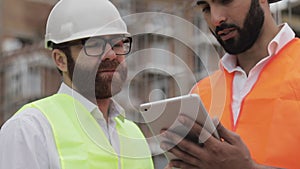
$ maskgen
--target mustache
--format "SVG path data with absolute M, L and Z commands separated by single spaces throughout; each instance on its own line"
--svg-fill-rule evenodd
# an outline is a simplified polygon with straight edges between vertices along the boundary
M 232 28 L 236 28 L 234 29 L 240 30 L 240 29 L 237 25 L 233 24 L 222 23 L 220 26 L 217 26 L 214 32 L 215 32 L 215 36 L 216 34 L 217 36 L 219 31 L 223 31 L 225 29 Z
M 98 68 L 98 71 L 109 70 L 107 69 L 112 69 L 116 70 L 120 64 L 120 62 L 116 60 L 105 60 L 101 62 Z

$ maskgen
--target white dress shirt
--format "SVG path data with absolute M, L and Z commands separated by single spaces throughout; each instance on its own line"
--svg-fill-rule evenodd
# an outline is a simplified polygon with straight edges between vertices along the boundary
M 264 67 L 272 57 L 278 53 L 283 47 L 295 37 L 295 34 L 291 28 L 285 23 L 279 27 L 282 27 L 280 31 L 268 45 L 268 55 L 257 63 L 250 71 L 248 77 L 245 72 L 241 67 L 237 65 L 237 56 L 226 53 L 221 60 L 220 64 L 230 73 L 234 73 L 233 85 L 232 104 L 232 109 L 234 120 L 234 124 L 236 124 L 238 117 L 240 112 L 241 104 L 246 95 L 250 92 L 257 80 L 259 75 Z
M 60 169 L 60 162 L 51 127 L 46 117 L 38 109 L 32 108 L 28 108 L 10 118 L 3 126 L 0 131 L 0 169 Z M 63 83 L 62 83 L 58 92 L 59 93 L 67 94 L 77 99 L 95 118 L 103 130 L 117 154 L 119 154 L 119 140 L 118 135 L 115 129 L 115 123 L 114 118 L 125 112 L 114 100 L 110 105 L 108 124 L 104 119 L 103 115 L 97 106 Z M 120 167 L 120 158 L 119 160 L 119 169 Z

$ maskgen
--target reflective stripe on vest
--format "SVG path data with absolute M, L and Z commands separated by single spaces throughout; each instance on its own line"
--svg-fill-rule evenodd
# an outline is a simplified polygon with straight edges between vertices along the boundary
M 263 69 L 252 89 L 242 102 L 239 116 L 236 125 L 234 126 L 231 106 L 232 98 L 232 84 L 234 74 L 226 71 L 218 71 L 209 78 L 203 80 L 196 84 L 191 93 L 198 93 L 203 101 L 205 106 L 213 116 L 218 116 L 225 127 L 234 131 L 240 135 L 248 147 L 254 160 L 262 164 L 290 169 L 295 168 L 300 168 L 299 156 L 300 148 L 300 57 L 300 39 L 296 38 L 289 43 L 276 55 L 271 59 Z
M 73 99 L 71 96 L 64 94 L 56 94 L 38 101 L 25 105 L 21 110 L 28 107 L 33 107 L 39 109 L 44 114 L 51 125 L 57 149 L 59 154 L 61 165 L 61 169 L 118 169 L 118 159 L 120 158 L 121 162 L 121 169 L 154 169 L 150 151 L 147 143 L 141 131 L 133 122 L 117 117 L 115 118 L 117 131 L 119 136 L 121 156 L 118 157 L 99 125 L 90 113 L 78 101 Z

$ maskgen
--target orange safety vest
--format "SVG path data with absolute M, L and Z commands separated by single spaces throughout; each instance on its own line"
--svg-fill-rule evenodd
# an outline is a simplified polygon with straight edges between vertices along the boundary
M 234 73 L 229 73 L 225 70 L 220 70 L 209 77 L 197 83 L 191 92 L 199 94 L 206 108 L 210 113 L 211 116 L 218 116 L 225 127 L 239 134 L 249 149 L 254 160 L 260 164 L 286 168 L 300 168 L 300 39 L 296 38 L 290 42 L 276 55 L 271 59 L 263 69 L 258 78 L 251 91 L 247 94 L 242 102 L 239 116 L 235 126 L 233 122 L 233 115 L 231 107 L 232 99 L 232 85 Z

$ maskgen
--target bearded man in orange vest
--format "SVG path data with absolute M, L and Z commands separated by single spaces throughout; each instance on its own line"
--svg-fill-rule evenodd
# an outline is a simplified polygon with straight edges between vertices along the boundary
M 204 140 L 199 137 L 201 133 L 207 134 L 206 130 L 202 128 L 203 124 L 198 124 L 183 116 L 178 118 L 186 127 L 192 127 L 189 136 L 198 138 L 202 145 L 187 139 L 183 139 L 171 131 L 163 133 L 169 144 L 162 142 L 161 147 L 167 150 L 170 144 L 182 139 L 176 146 L 168 150 L 179 158 L 169 163 L 169 167 L 213 169 L 262 169 L 285 168 L 300 168 L 299 154 L 300 150 L 300 67 L 300 40 L 286 23 L 277 25 L 272 16 L 270 9 L 270 4 L 281 0 L 198 0 L 197 2 L 211 31 L 227 53 L 220 59 L 220 69 L 213 74 L 197 83 L 191 92 L 199 94 L 206 108 L 212 117 L 218 115 L 220 122 L 217 127 L 221 140 L 217 139 L 211 136 Z

